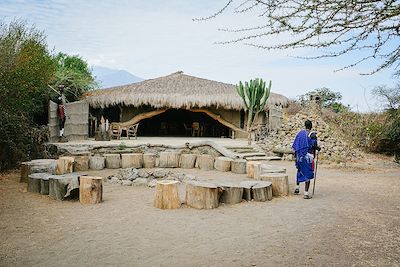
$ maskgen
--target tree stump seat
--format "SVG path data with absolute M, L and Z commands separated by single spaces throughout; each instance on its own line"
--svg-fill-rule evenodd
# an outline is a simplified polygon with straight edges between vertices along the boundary
M 154 207 L 162 209 L 175 209 L 180 207 L 181 206 L 181 202 L 179 196 L 178 190 L 178 186 L 179 182 L 178 181 L 166 180 L 160 180 L 162 181 L 157 181 L 154 199 Z
M 73 196 L 77 189 L 79 189 L 79 178 L 80 176 L 84 176 L 84 174 L 80 173 L 68 173 L 70 174 L 58 175 L 53 175 L 49 176 L 49 197 L 53 199 L 59 200 L 63 200 L 68 197 Z

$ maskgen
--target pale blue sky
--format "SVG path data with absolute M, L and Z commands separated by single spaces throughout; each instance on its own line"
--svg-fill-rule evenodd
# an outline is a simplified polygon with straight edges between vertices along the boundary
M 230 11 L 209 22 L 192 22 L 193 18 L 207 16 L 222 7 L 226 1 L 164 0 L 131 1 L 127 0 L 118 1 L 72 0 L 45 1 L 31 0 L 0 0 L 0 18 L 7 21 L 17 18 L 25 19 L 46 33 L 49 46 L 57 51 L 61 51 L 71 54 L 79 54 L 91 64 L 126 70 L 137 76 L 144 78 L 153 78 L 166 75 L 181 70 L 190 75 L 235 84 L 239 81 L 259 77 L 272 80 L 273 84 L 272 90 L 289 97 L 294 97 L 316 88 L 327 87 L 342 93 L 344 102 L 351 105 L 354 110 L 365 111 L 374 110 L 379 107 L 370 94 L 371 89 L 378 85 L 394 83 L 392 76 L 394 69 L 386 70 L 371 76 L 358 75 L 373 67 L 366 64 L 358 68 L 337 72 L 332 72 L 352 61 L 352 56 L 327 60 L 303 60 L 290 57 L 296 55 L 314 54 L 311 50 L 269 52 L 241 45 L 215 45 L 214 42 L 227 40 L 231 36 L 216 30 L 231 26 L 256 25 L 259 18 L 245 16 L 237 17 Z

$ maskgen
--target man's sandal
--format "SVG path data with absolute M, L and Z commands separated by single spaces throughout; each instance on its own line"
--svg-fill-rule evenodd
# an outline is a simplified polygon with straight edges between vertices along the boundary
M 294 195 L 298 195 L 300 192 L 300 190 L 299 189 L 295 189 L 294 194 Z
M 313 196 L 305 195 L 304 194 L 304 199 L 311 199 L 312 197 Z

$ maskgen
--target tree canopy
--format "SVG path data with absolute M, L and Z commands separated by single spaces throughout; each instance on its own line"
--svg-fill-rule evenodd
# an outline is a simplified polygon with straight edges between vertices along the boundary
M 282 50 L 304 48 L 318 49 L 319 54 L 307 58 L 326 58 L 344 56 L 351 54 L 356 55 L 358 59 L 347 65 L 339 67 L 342 69 L 356 66 L 367 61 L 374 66 L 367 74 L 371 74 L 392 66 L 399 67 L 400 51 L 400 2 L 395 0 L 306 0 L 302 1 L 292 0 L 243 0 L 237 1 L 229 0 L 224 7 L 211 16 L 193 20 L 207 20 L 229 11 L 229 7 L 233 7 L 233 12 L 237 14 L 246 14 L 259 17 L 261 21 L 259 25 L 252 25 L 235 29 L 231 25 L 227 28 L 219 30 L 236 34 L 240 34 L 240 37 L 234 37 L 228 41 L 218 42 L 223 44 L 234 43 L 239 43 L 267 50 Z M 270 40 L 278 40 L 277 43 Z M 285 37 L 280 39 L 276 37 Z
M 306 105 L 309 101 L 310 100 L 310 96 L 314 95 L 318 95 L 320 97 L 321 101 L 321 106 L 324 108 L 328 108 L 332 110 L 337 113 L 350 110 L 350 108 L 341 103 L 342 96 L 340 92 L 334 92 L 329 89 L 330 88 L 323 87 L 321 88 L 315 89 L 303 95 L 298 96 L 299 101 L 302 106 Z

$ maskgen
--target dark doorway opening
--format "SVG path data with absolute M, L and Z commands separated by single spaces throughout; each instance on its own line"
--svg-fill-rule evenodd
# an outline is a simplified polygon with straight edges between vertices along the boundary
M 169 109 L 163 113 L 154 117 L 140 121 L 138 132 L 138 136 L 191 136 L 214 137 L 229 137 L 229 128 L 215 120 L 206 114 L 201 112 L 193 112 L 183 109 Z

